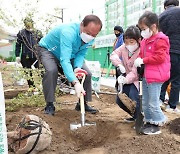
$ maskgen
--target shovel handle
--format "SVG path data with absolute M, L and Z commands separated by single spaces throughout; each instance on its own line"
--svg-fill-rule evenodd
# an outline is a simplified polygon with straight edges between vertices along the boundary
M 82 92 L 80 95 L 80 102 L 81 114 L 85 114 L 84 100 L 84 96 Z M 82 77 L 81 85 L 83 86 L 84 82 L 86 76 L 85 73 L 81 73 L 80 77 L 81 75 Z
M 81 125 L 84 126 L 85 124 L 85 111 L 84 100 L 84 96 L 82 92 L 80 95 L 80 102 L 81 116 Z M 81 85 L 83 86 L 86 75 L 85 73 L 82 73 L 83 79 L 82 77 Z

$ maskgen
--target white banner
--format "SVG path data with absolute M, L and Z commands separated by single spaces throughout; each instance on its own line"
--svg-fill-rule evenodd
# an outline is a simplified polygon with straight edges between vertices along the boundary
M 94 48 L 111 47 L 112 47 L 114 43 L 116 38 L 114 34 L 112 34 L 108 35 L 102 36 L 95 38 L 94 46 L 93 44 Z
M 7 137 L 6 121 L 5 118 L 5 103 L 4 94 L 3 85 L 1 71 L 0 74 L 0 154 L 8 154 L 8 150 Z

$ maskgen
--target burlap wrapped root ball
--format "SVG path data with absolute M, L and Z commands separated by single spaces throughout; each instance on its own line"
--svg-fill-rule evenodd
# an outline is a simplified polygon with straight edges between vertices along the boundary
M 48 124 L 43 120 L 37 116 L 35 115 L 26 115 L 21 121 L 15 130 L 16 131 L 8 132 L 8 143 L 12 150 L 17 154 L 25 154 L 27 153 L 36 154 L 41 151 L 45 149 L 49 146 L 50 146 L 52 138 L 52 133 L 50 129 Z

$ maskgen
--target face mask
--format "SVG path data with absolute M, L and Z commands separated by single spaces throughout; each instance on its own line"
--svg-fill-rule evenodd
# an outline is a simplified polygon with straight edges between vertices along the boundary
M 141 36 L 146 39 L 150 38 L 152 35 L 152 31 L 148 28 L 145 30 L 141 31 Z
M 126 47 L 130 53 L 132 53 L 139 47 L 137 43 L 133 45 L 127 45 Z
M 116 37 L 118 37 L 120 36 L 120 33 L 116 34 L 115 33 Z
M 80 36 L 83 41 L 83 42 L 88 43 L 94 39 L 94 37 L 83 32 L 80 34 Z

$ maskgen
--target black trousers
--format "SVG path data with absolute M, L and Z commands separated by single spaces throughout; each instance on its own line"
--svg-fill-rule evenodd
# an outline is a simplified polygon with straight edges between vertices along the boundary
M 43 79 L 42 83 L 43 87 L 43 91 L 46 103 L 47 102 L 55 102 L 55 92 L 57 84 L 58 72 L 59 71 L 63 74 L 64 74 L 61 67 L 58 67 L 60 64 L 59 60 L 49 51 L 46 49 L 42 47 L 40 47 L 38 48 L 39 52 L 39 57 L 45 69 L 45 74 L 43 75 Z M 86 92 L 86 96 L 85 94 L 84 100 L 88 102 L 91 101 L 92 101 L 92 95 L 91 78 L 92 74 L 91 73 L 87 66 L 84 64 L 82 67 L 82 69 L 86 70 L 88 73 L 88 74 L 85 79 L 84 84 L 84 89 Z M 61 70 L 58 70 L 59 69 Z
M 34 58 L 29 58 L 26 56 L 22 55 L 21 58 L 21 63 L 23 67 L 24 68 L 26 68 L 29 69 L 27 68 L 31 69 L 31 65 L 38 59 Z M 32 71 L 30 70 L 25 72 L 27 73 L 26 74 L 30 76 L 32 78 L 28 80 L 27 80 L 29 87 L 35 87 L 34 82 L 32 76 Z M 39 64 L 37 61 L 36 64 L 34 66 L 35 68 L 39 68 Z
M 161 88 L 160 100 L 161 99 L 164 103 L 165 98 L 166 90 L 169 83 L 171 83 L 171 87 L 169 99 L 168 105 L 169 104 L 171 108 L 176 108 L 177 103 L 178 105 L 179 100 L 180 84 L 180 54 L 172 53 L 170 53 L 171 65 L 170 75 L 170 79 L 164 83 L 163 84 Z

